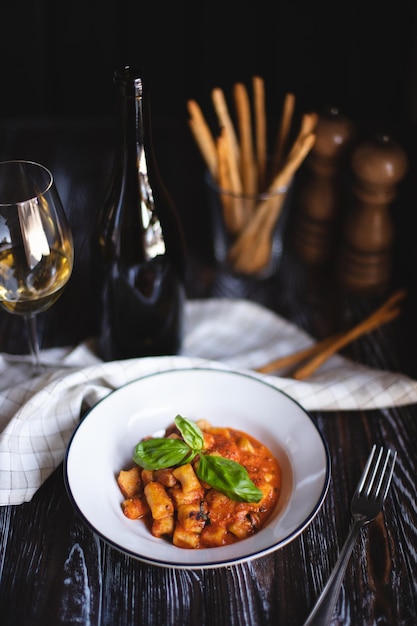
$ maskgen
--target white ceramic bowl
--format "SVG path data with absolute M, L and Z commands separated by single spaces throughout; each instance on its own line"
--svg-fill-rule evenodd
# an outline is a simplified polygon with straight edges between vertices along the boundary
M 211 369 L 180 369 L 156 373 L 139 379 L 113 392 L 91 409 L 76 429 L 69 444 L 64 463 L 64 476 L 68 493 L 75 507 L 88 526 L 112 546 L 135 558 L 157 566 L 194 569 L 227 566 L 263 556 L 289 543 L 307 527 L 319 510 L 327 492 L 331 473 L 328 449 L 312 418 L 301 406 L 279 390 L 257 377 L 232 371 Z M 127 520 L 121 509 L 122 496 L 116 481 L 117 472 L 131 465 L 134 446 L 145 435 L 161 435 L 178 413 L 192 420 L 207 419 L 215 426 L 229 426 L 246 432 L 268 446 L 282 467 L 282 491 L 276 509 L 263 528 L 253 536 L 228 546 L 205 549 L 187 549 L 175 547 L 166 540 L 154 538 L 142 520 Z

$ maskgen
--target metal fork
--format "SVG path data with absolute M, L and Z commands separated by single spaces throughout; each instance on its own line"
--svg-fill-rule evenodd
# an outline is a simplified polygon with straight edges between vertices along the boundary
M 374 519 L 381 510 L 389 489 L 396 459 L 397 452 L 389 449 L 378 448 L 374 444 L 362 475 L 351 502 L 351 512 L 354 522 L 330 577 L 315 605 L 304 626 L 322 626 L 329 624 L 337 601 L 344 574 L 356 540 L 362 527 Z

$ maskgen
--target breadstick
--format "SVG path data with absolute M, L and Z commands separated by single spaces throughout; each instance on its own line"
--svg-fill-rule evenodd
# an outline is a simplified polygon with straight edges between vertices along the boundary
M 315 113 L 309 113 L 303 115 L 299 131 L 292 145 L 288 155 L 286 161 L 287 162 L 294 158 L 294 155 L 297 155 L 302 149 L 302 147 L 307 137 L 313 134 L 317 125 L 318 117 Z
M 343 333 L 338 333 L 337 335 L 333 335 L 315 343 L 308 347 L 277 358 L 264 365 L 257 367 L 255 371 L 259 372 L 262 374 L 269 374 L 285 367 L 290 367 L 308 359 L 318 355 L 326 348 L 334 343 L 335 339 L 343 336 Z
M 282 163 L 287 142 L 291 126 L 295 105 L 295 96 L 291 93 L 287 93 L 285 97 L 283 107 L 280 125 L 278 130 L 276 147 L 275 149 L 273 167 L 273 175 L 277 173 Z
M 309 133 L 298 138 L 293 146 L 287 159 L 283 167 L 275 177 L 269 187 L 269 191 L 276 190 L 286 186 L 289 184 L 295 173 L 315 143 L 316 137 L 314 133 Z
M 382 325 L 387 323 L 398 317 L 401 311 L 399 307 L 386 314 L 382 320 L 374 320 L 365 326 L 352 329 L 352 331 L 347 333 L 336 340 L 321 352 L 315 356 L 303 366 L 298 369 L 292 376 L 295 380 L 302 380 L 310 376 L 327 360 L 341 349 L 362 335 L 368 333 Z
M 209 127 L 199 106 L 195 100 L 189 100 L 187 103 L 187 107 L 190 115 L 189 124 L 192 133 L 213 179 L 216 179 L 217 175 L 217 158 L 215 141 Z
M 241 154 L 241 174 L 243 191 L 247 194 L 254 195 L 257 191 L 257 174 L 254 160 L 252 136 L 252 128 L 250 107 L 249 100 L 246 88 L 241 82 L 234 85 L 234 95 L 239 131 Z
M 256 368 L 256 371 L 266 374 L 284 368 L 292 366 L 307 359 L 311 359 L 306 367 L 298 369 L 294 374 L 293 377 L 300 380 L 310 375 L 331 356 L 342 348 L 361 336 L 396 318 L 400 312 L 398 304 L 406 295 L 405 290 L 400 290 L 392 295 L 386 302 L 370 315 L 348 331 L 338 333 L 313 344 L 308 347 L 276 359 L 260 367 Z
M 242 231 L 230 249 L 229 256 L 231 262 L 237 270 L 247 273 L 254 273 L 260 271 L 269 261 L 271 249 L 271 237 L 273 228 L 281 213 L 285 198 L 285 192 L 276 197 L 270 197 L 259 204 L 252 218 Z M 296 171 L 316 141 L 314 133 L 303 137 L 298 147 L 290 155 L 281 171 L 276 176 L 269 188 L 270 192 L 275 192 L 289 184 Z
M 218 183 L 220 190 L 232 190 L 232 185 L 228 163 L 227 147 L 226 143 L 227 141 L 224 132 L 224 128 L 217 139 L 218 177 Z M 230 234 L 236 234 L 240 227 L 240 222 L 239 215 L 236 214 L 236 204 L 232 195 L 227 193 L 222 193 L 219 190 L 219 196 L 221 199 L 223 210 L 223 217 L 226 229 Z
M 266 115 L 265 104 L 265 97 L 264 82 L 262 78 L 258 76 L 254 76 L 252 80 L 254 100 L 255 124 L 256 148 L 258 171 L 258 188 L 261 192 L 265 189 L 266 179 L 267 139 L 266 141 L 267 133 Z
M 212 99 L 219 123 L 220 127 L 224 127 L 228 141 L 232 150 L 233 160 L 234 160 L 233 169 L 238 169 L 240 158 L 240 151 L 236 135 L 223 92 L 220 88 L 214 88 L 212 91 Z
M 272 232 L 280 214 L 285 200 L 285 192 L 276 196 L 271 197 L 264 201 L 258 206 L 252 219 L 242 231 L 232 246 L 229 252 L 229 260 L 235 269 L 240 272 L 248 274 L 253 274 L 262 270 L 269 263 L 271 256 L 271 244 Z
M 318 120 L 318 115 L 312 112 L 310 113 L 305 113 L 302 117 L 300 129 L 298 136 L 298 139 L 304 135 L 311 134 L 309 133 L 315 132 L 317 126 Z
M 340 338 L 344 333 L 338 333 L 337 335 L 333 335 L 322 340 L 305 348 L 278 358 L 273 360 L 262 366 L 255 369 L 255 371 L 266 374 L 273 372 L 280 369 L 290 367 L 299 363 L 309 358 L 311 358 L 321 353 L 324 349 L 333 344 L 336 338 Z
M 300 380 L 306 378 L 316 371 L 328 358 L 353 341 L 363 335 L 396 318 L 400 314 L 401 310 L 396 304 L 405 297 L 406 293 L 403 289 L 394 294 L 380 307 L 373 313 L 364 320 L 338 338 L 337 338 L 319 354 L 314 357 L 305 365 L 300 368 L 293 374 L 293 378 Z

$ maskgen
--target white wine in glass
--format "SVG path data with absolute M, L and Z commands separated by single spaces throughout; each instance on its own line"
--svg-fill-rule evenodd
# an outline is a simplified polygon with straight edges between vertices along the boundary
M 23 316 L 27 324 L 29 339 L 29 347 L 36 373 L 42 370 L 36 326 L 36 315 L 50 308 L 60 296 L 72 272 L 74 253 L 72 234 L 51 172 L 43 166 L 32 161 L 14 160 L 0 162 L 0 306 L 10 313 Z

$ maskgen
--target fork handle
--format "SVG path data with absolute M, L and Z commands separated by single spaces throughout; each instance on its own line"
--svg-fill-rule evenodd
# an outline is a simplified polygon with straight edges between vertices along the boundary
M 313 609 L 303 626 L 324 626 L 330 623 L 339 594 L 344 575 L 355 543 L 360 531 L 364 524 L 363 520 L 357 520 L 353 524 L 344 544 L 334 568 Z

